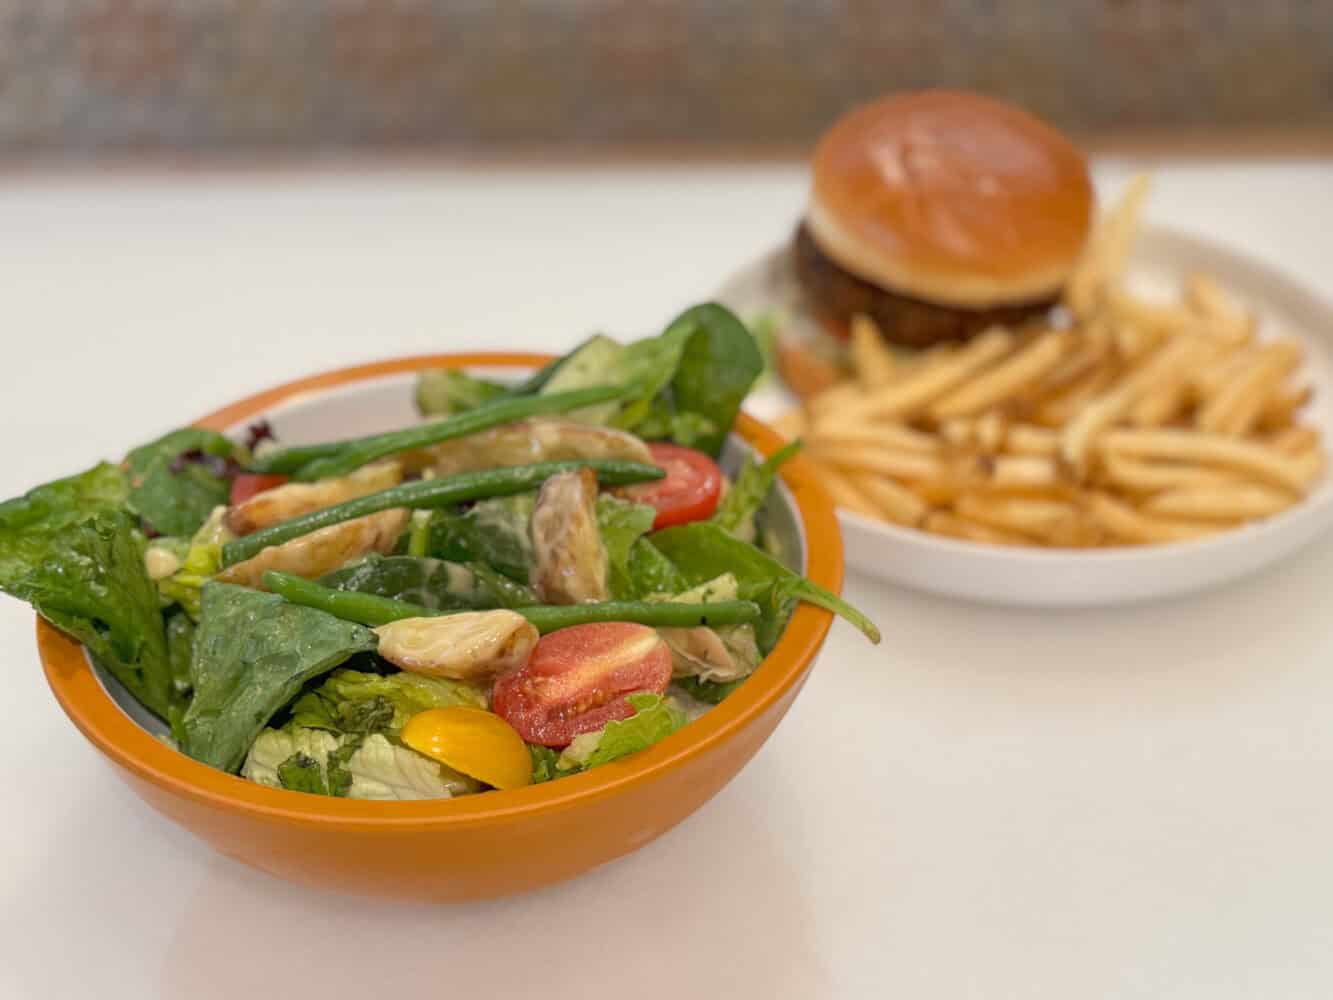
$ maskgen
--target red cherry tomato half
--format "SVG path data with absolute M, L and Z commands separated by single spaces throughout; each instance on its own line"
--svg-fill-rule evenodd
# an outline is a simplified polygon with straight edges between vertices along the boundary
M 719 467 L 708 455 L 693 449 L 669 443 L 653 443 L 648 446 L 654 463 L 666 472 L 665 478 L 624 488 L 622 495 L 631 500 L 653 506 L 657 511 L 653 530 L 709 518 L 716 509 L 720 500 L 723 479 Z
M 288 482 L 289 476 L 278 474 L 267 474 L 241 473 L 236 476 L 232 484 L 230 496 L 230 504 L 234 506 L 245 502 L 257 494 L 282 485 Z
M 525 665 L 496 679 L 492 694 L 492 709 L 518 731 L 525 741 L 551 747 L 566 747 L 576 735 L 601 729 L 609 722 L 628 718 L 635 711 L 625 697 L 636 692 L 664 693 L 672 675 L 672 657 L 664 640 L 651 628 L 635 623 L 613 622 L 572 626 L 542 636 Z

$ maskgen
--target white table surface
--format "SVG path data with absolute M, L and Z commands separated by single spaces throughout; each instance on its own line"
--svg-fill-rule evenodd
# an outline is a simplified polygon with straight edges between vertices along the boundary
M 7 650 L 0 735 L 0 997 L 176 998 L 400 996 L 869 997 L 951 998 L 1324 997 L 1333 985 L 1333 538 L 1276 569 L 1221 591 L 1146 608 L 1068 613 L 1019 612 L 937 600 L 852 576 L 845 593 L 882 623 L 887 640 L 876 650 L 840 624 L 788 720 L 743 774 L 689 822 L 633 856 L 562 887 L 494 903 L 446 909 L 378 903 L 297 889 L 224 859 L 142 806 L 63 717 L 41 678 L 27 608 L 0 599 L 0 648 Z M 738 168 L 217 173 L 7 178 L 0 186 L 0 496 L 84 467 L 243 394 L 319 369 L 411 352 L 502 346 L 558 350 L 594 329 L 641 335 L 712 290 L 730 270 L 787 235 L 802 201 L 804 177 L 796 168 Z M 1279 163 L 1162 167 L 1151 217 L 1246 248 L 1333 296 L 1333 165 Z M 1124 179 L 1124 164 L 1104 164 L 1098 179 L 1112 187 Z

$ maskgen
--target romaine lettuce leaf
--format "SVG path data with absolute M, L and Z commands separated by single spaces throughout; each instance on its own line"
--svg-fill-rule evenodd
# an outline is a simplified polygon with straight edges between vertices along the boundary
M 737 578 L 739 597 L 758 601 L 767 611 L 765 618 L 770 627 L 756 629 L 765 653 L 771 646 L 765 644 L 776 639 L 772 632 L 772 621 L 781 618 L 783 624 L 793 601 L 799 599 L 827 609 L 847 619 L 873 642 L 880 642 L 880 631 L 868 618 L 836 595 L 804 578 L 752 545 L 733 536 L 718 524 L 710 522 L 697 522 L 655 532 L 650 540 L 680 571 L 689 585 L 696 585 L 730 572 Z
M 334 668 L 354 654 L 375 649 L 378 640 L 371 630 L 316 610 L 287 603 L 278 596 L 228 584 L 209 581 L 202 589 L 202 614 L 195 640 L 191 670 L 195 694 L 182 722 L 182 749 L 191 757 L 229 772 L 240 766 L 250 745 L 272 716 L 295 697 L 305 682 Z
M 412 800 L 445 798 L 479 791 L 480 784 L 380 735 L 338 737 L 324 731 L 304 729 L 286 730 L 265 729 L 258 735 L 250 749 L 240 774 L 245 778 L 267 786 L 358 799 L 385 800 Z
M 557 759 L 557 770 L 569 773 L 602 765 L 623 758 L 655 744 L 682 727 L 686 721 L 685 714 L 674 702 L 657 694 L 642 692 L 627 697 L 636 712 L 624 720 L 610 722 L 603 729 L 576 737 Z
M 306 692 L 293 704 L 288 728 L 309 728 L 344 733 L 398 732 L 411 716 L 429 709 L 459 705 L 481 708 L 488 708 L 487 692 L 461 681 L 403 672 L 383 675 L 341 668 L 332 673 L 317 687 Z
M 130 483 L 129 505 L 157 532 L 165 535 L 190 536 L 197 530 L 216 506 L 227 503 L 230 488 L 229 480 L 206 463 L 177 461 L 186 452 L 197 452 L 225 460 L 235 457 L 236 445 L 221 434 L 198 428 L 182 428 L 130 451 L 124 460 Z
M 753 542 L 756 536 L 755 517 L 768 496 L 781 466 L 802 448 L 800 440 L 790 442 L 763 462 L 747 461 L 711 519 L 715 523 L 748 542 Z
M 418 411 L 424 416 L 444 416 L 471 409 L 510 393 L 509 388 L 502 384 L 471 376 L 459 370 L 432 370 L 423 372 L 418 376 L 415 394 L 415 401 Z
M 654 507 L 625 500 L 604 493 L 598 496 L 596 503 L 596 515 L 602 542 L 608 557 L 608 580 L 612 598 L 617 600 L 632 599 L 639 595 L 631 570 L 631 553 L 636 543 L 652 529 L 656 513 Z

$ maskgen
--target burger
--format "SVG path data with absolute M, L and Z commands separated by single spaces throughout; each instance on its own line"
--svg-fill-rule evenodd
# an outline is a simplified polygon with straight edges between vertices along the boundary
M 1060 132 L 1015 105 L 977 94 L 938 90 L 890 96 L 852 110 L 833 125 L 815 149 L 809 207 L 794 236 L 792 260 L 800 298 L 833 340 L 801 347 L 828 361 L 856 315 L 867 315 L 889 342 L 913 349 L 967 339 L 995 323 L 1012 326 L 1049 312 L 1075 265 L 1090 230 L 1094 197 L 1086 159 Z

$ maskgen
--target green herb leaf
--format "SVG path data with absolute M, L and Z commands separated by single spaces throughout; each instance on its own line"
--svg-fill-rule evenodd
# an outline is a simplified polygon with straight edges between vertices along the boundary
M 277 769 L 278 778 L 283 788 L 313 794 L 330 795 L 319 761 L 302 752 L 298 751 L 281 763 Z
M 461 681 L 402 672 L 383 675 L 347 669 L 333 671 L 318 687 L 301 695 L 292 706 L 289 729 L 306 728 L 320 729 L 339 734 L 397 733 L 412 715 L 429 709 L 459 705 L 488 708 L 486 692 Z

